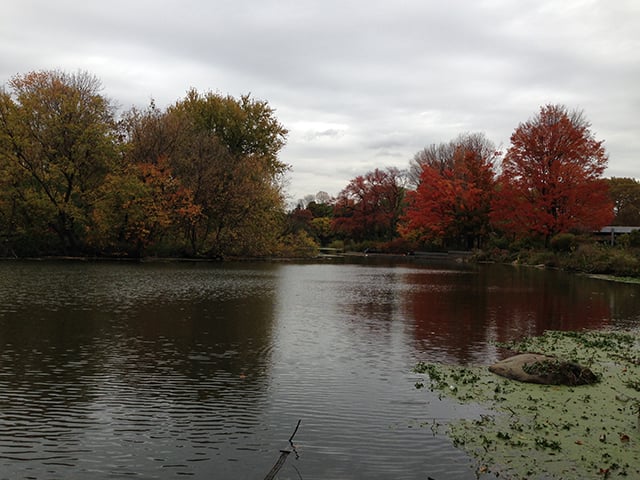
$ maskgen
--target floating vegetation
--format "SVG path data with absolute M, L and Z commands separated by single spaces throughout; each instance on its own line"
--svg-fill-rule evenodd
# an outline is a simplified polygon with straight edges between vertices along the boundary
M 604 280 L 620 283 L 625 283 L 636 284 L 640 283 L 640 278 L 636 277 L 622 276 L 611 275 L 601 274 L 589 274 L 588 277 Z
M 486 367 L 459 367 L 425 363 L 419 363 L 413 371 L 428 376 L 416 383 L 440 393 L 441 398 L 450 398 L 463 403 L 475 402 L 489 409 L 493 414 L 451 423 L 448 432 L 454 444 L 475 456 L 478 461 L 478 475 L 489 473 L 505 478 L 521 479 L 534 478 L 640 478 L 640 338 L 637 332 L 569 332 L 549 331 L 540 336 L 500 345 L 514 352 L 535 352 L 590 366 L 600 380 L 598 384 L 574 386 L 544 385 L 517 382 L 490 373 Z M 544 369 L 555 365 L 542 365 Z

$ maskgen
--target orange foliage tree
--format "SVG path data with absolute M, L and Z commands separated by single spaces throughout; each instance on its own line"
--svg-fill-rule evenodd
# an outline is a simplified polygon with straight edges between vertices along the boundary
M 182 186 L 180 181 L 174 177 L 166 157 L 161 157 L 154 163 L 140 163 L 126 165 L 122 173 L 110 173 L 96 193 L 93 213 L 93 226 L 88 235 L 92 246 L 100 251 L 110 253 L 128 254 L 137 257 L 142 256 L 147 248 L 162 241 L 174 241 L 177 230 L 196 223 L 201 215 L 201 207 L 194 203 L 192 192 Z
M 448 243 L 446 242 L 461 243 L 468 248 L 479 246 L 489 230 L 489 212 L 495 184 L 493 166 L 497 153 L 493 145 L 481 134 L 466 134 L 443 146 L 426 149 L 422 152 L 435 154 L 421 157 L 424 161 L 419 161 L 420 173 L 417 189 L 407 194 L 408 207 L 400 225 L 400 232 L 404 237 L 422 241 Z
M 608 185 L 601 177 L 606 167 L 608 159 L 602 142 L 595 139 L 581 111 L 570 112 L 563 105 L 545 105 L 533 119 L 519 125 L 511 136 L 511 144 L 503 161 L 497 194 L 493 204 L 492 221 L 497 227 L 518 237 L 536 236 L 544 238 L 547 245 L 552 236 L 561 232 L 594 230 L 602 227 L 613 219 L 613 206 L 608 194 Z

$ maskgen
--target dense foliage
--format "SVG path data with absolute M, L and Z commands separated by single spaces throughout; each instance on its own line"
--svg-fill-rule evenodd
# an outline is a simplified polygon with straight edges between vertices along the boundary
M 557 253 L 572 253 L 583 244 L 576 235 L 595 231 L 607 224 L 640 226 L 640 183 L 628 178 L 601 179 L 608 160 L 602 142 L 595 139 L 583 114 L 559 105 L 544 105 L 536 116 L 516 127 L 504 159 L 483 133 L 464 133 L 448 143 L 434 144 L 416 153 L 406 171 L 391 167 L 370 171 L 351 180 L 335 199 L 323 192 L 305 197 L 292 211 L 285 212 L 283 183 L 289 167 L 278 159 L 288 134 L 268 104 L 245 95 L 238 98 L 193 90 L 164 110 L 152 103 L 145 109 L 133 108 L 116 117 L 114 105 L 101 92 L 101 81 L 85 72 L 38 71 L 12 77 L 0 95 L 0 256 L 71 255 L 102 255 L 134 258 L 151 255 L 217 258 L 232 255 L 315 256 L 321 247 L 333 250 L 353 249 L 402 253 L 418 249 L 526 248 L 541 242 Z M 635 248 L 640 242 L 638 233 L 621 238 L 620 243 Z
M 69 74 L 58 72 L 35 72 L 15 77 L 9 82 L 14 94 L 0 91 L 0 214 L 4 247 L 26 253 L 51 250 L 63 252 L 78 251 L 86 242 L 86 235 L 91 223 L 91 207 L 95 190 L 103 183 L 107 174 L 117 161 L 117 138 L 112 106 L 99 93 L 100 85 L 97 79 L 85 73 Z
M 492 143 L 481 134 L 466 134 L 449 143 L 423 151 L 415 160 L 421 171 L 416 190 L 409 193 L 408 204 L 401 231 L 405 236 L 415 238 L 421 241 L 459 244 L 468 248 L 479 247 L 489 232 L 489 214 L 494 191 L 494 164 L 497 154 Z
M 377 169 L 364 175 L 354 178 L 339 195 L 335 203 L 333 226 L 334 231 L 343 236 L 360 241 L 367 239 L 386 241 L 393 239 L 397 234 L 397 224 L 402 211 L 405 193 L 404 178 L 401 172 L 395 168 L 388 168 L 384 170 Z
M 615 216 L 612 225 L 633 226 L 640 226 L 640 182 L 631 178 L 614 178 L 608 180 L 610 196 L 613 202 L 613 209 Z
M 504 157 L 482 133 L 465 133 L 446 143 L 434 144 L 416 153 L 406 172 L 390 169 L 372 171 L 354 178 L 332 203 L 331 230 L 321 237 L 313 233 L 312 222 L 320 221 L 315 213 L 301 203 L 288 219 L 324 245 L 347 245 L 353 248 L 370 251 L 403 252 L 419 249 L 471 249 L 475 248 L 521 250 L 538 246 L 569 252 L 577 249 L 577 235 L 596 232 L 615 218 L 616 225 L 640 225 L 640 188 L 634 179 L 601 179 L 608 159 L 602 142 L 595 139 L 582 112 L 570 112 L 562 105 L 545 105 L 533 118 L 517 127 Z M 633 244 L 635 236 L 621 238 L 624 244 Z
M 4 255 L 75 254 L 93 254 L 137 257 L 152 254 L 214 257 L 232 254 L 265 255 L 276 249 L 284 215 L 282 179 L 288 167 L 277 159 L 288 132 L 277 120 L 268 104 L 245 96 L 239 99 L 212 93 L 200 94 L 194 90 L 162 112 L 153 103 L 144 111 L 132 109 L 116 120 L 113 105 L 100 93 L 101 84 L 95 77 L 83 72 L 72 74 L 56 71 L 40 71 L 14 77 L 0 94 L 0 232 Z
M 564 106 L 547 105 L 533 118 L 517 127 L 511 138 L 511 144 L 502 163 L 502 172 L 499 178 L 499 192 L 495 198 L 492 216 L 495 223 L 499 228 L 520 237 L 534 235 L 544 237 L 546 244 L 556 234 L 573 230 L 584 231 L 596 230 L 611 222 L 613 215 L 613 206 L 608 195 L 608 186 L 601 178 L 608 160 L 602 141 L 595 140 L 589 125 L 580 112 L 569 112 Z

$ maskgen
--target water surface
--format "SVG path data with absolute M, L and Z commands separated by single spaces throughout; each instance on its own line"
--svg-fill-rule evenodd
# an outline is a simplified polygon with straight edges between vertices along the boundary
M 624 328 L 637 325 L 640 313 L 640 286 L 609 283 L 560 273 L 508 267 L 475 268 L 443 264 L 140 264 L 73 262 L 0 262 L 0 479 L 24 478 L 263 479 L 272 467 L 300 419 L 301 425 L 294 439 L 298 456 L 291 453 L 277 479 L 475 479 L 473 461 L 430 427 L 460 416 L 478 415 L 476 410 L 443 402 L 426 390 L 416 390 L 411 369 L 418 360 L 465 364 L 489 364 L 501 354 L 493 343 L 554 329 Z

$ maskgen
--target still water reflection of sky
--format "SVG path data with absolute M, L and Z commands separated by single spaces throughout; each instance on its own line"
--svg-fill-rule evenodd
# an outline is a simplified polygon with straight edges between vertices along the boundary
M 459 265 L 373 264 L 158 264 L 8 262 L 0 264 L 0 467 L 0 478 L 68 478 L 101 479 L 128 476 L 143 478 L 265 478 L 300 418 L 302 422 L 295 441 L 300 458 L 289 458 L 277 478 L 334 479 L 454 479 L 475 478 L 471 459 L 453 447 L 437 426 L 455 418 L 479 415 L 477 407 L 453 405 L 424 390 L 415 390 L 411 368 L 418 361 L 487 365 L 501 354 L 494 344 L 551 329 L 620 328 L 638 325 L 640 310 L 640 286 L 610 283 L 561 273 L 496 266 L 477 268 Z

